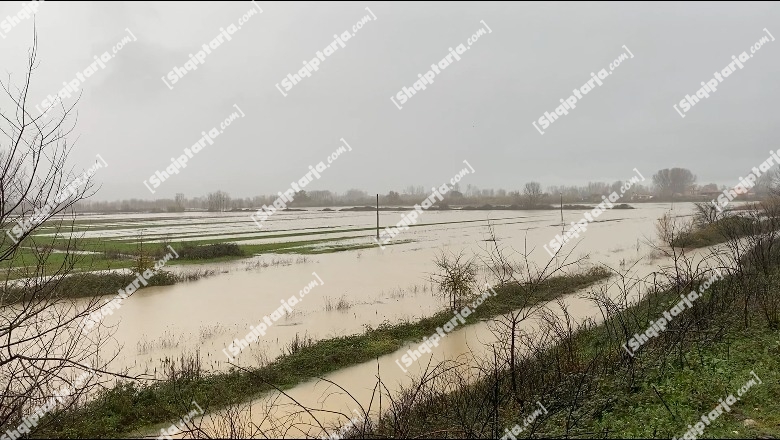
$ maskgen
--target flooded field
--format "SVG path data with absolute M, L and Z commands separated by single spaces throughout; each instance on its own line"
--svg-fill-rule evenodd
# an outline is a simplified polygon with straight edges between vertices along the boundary
M 777 53 L 772 3 L 708 4 L 700 20 L 688 20 L 698 4 L 599 4 L 441 3 L 199 2 L 183 8 L 168 2 L 0 2 L 0 43 L 4 70 L 0 125 L 0 225 L 2 229 L 0 311 L 0 438 L 422 438 L 780 438 L 780 186 L 780 150 L 768 147 L 777 136 L 771 109 Z M 761 384 L 735 404 L 724 393 L 744 388 L 749 376 Z
M 468 255 L 485 255 L 484 249 L 489 245 L 488 221 L 493 224 L 499 242 L 521 253 L 527 244 L 531 260 L 541 265 L 551 259 L 542 246 L 560 232 L 560 211 L 434 211 L 425 213 L 424 225 L 401 232 L 396 241 L 413 240 L 381 249 L 377 246 L 359 250 L 312 255 L 266 254 L 227 263 L 211 263 L 197 266 L 216 270 L 219 275 L 198 281 L 141 289 L 125 302 L 120 310 L 104 319 L 106 325 L 115 326 L 115 343 L 105 348 L 110 353 L 123 347 L 115 361 L 115 368 L 130 367 L 133 372 L 153 372 L 170 359 L 199 350 L 208 370 L 226 370 L 228 357 L 222 352 L 233 340 L 242 338 L 256 325 L 280 306 L 280 301 L 298 293 L 316 274 L 324 281 L 270 328 L 262 341 L 253 343 L 233 361 L 240 365 L 252 365 L 273 359 L 296 337 L 318 339 L 363 332 L 366 325 L 374 327 L 385 321 L 395 323 L 431 315 L 443 307 L 445 299 L 433 294 L 429 276 L 434 270 L 433 259 L 439 251 L 464 252 Z M 343 229 L 370 228 L 376 221 L 374 212 L 309 212 L 282 213 L 267 224 L 269 231 L 259 233 L 247 213 L 162 215 L 94 216 L 107 221 L 86 234 L 115 240 L 133 236 L 141 231 L 148 237 L 167 237 L 176 241 L 181 235 L 202 238 L 226 237 L 238 233 L 266 236 L 282 230 L 302 235 L 295 238 L 306 240 L 323 235 L 338 236 Z M 573 256 L 590 255 L 589 264 L 605 264 L 615 268 L 644 258 L 638 267 L 654 268 L 647 239 L 655 237 L 655 220 L 670 208 L 668 204 L 636 204 L 637 209 L 606 211 L 577 242 Z M 372 244 L 373 232 L 358 232 L 359 238 L 343 239 L 362 244 Z M 380 224 L 391 224 L 401 213 L 381 212 Z M 581 218 L 581 211 L 563 211 L 567 223 Z M 673 212 L 682 216 L 690 214 L 690 207 L 678 204 Z M 169 267 L 172 271 L 190 270 L 192 265 Z M 570 242 L 564 248 L 564 253 L 576 245 Z M 205 225 L 192 225 L 201 218 Z M 269 242 L 274 238 L 252 238 Z
M 530 262 L 544 266 L 551 256 L 541 247 L 561 231 L 560 211 L 427 211 L 421 225 L 402 232 L 394 244 L 382 250 L 374 242 L 375 212 L 304 212 L 284 213 L 268 223 L 268 231 L 259 232 L 247 213 L 162 215 L 94 216 L 104 221 L 86 235 L 111 240 L 128 239 L 140 233 L 151 239 L 216 238 L 229 242 L 273 242 L 279 233 L 297 234 L 295 240 L 349 236 L 328 244 L 374 244 L 364 249 L 309 255 L 267 253 L 229 262 L 197 265 L 218 272 L 214 277 L 168 286 L 141 288 L 113 315 L 104 318 L 103 323 L 113 329 L 113 338 L 103 350 L 105 357 L 118 353 L 111 366 L 116 369 L 129 368 L 131 373 L 149 373 L 161 377 L 165 365 L 183 355 L 199 354 L 207 371 L 227 371 L 230 361 L 243 367 L 257 366 L 279 357 L 294 340 L 315 340 L 362 333 L 367 326 L 374 328 L 384 322 L 415 321 L 444 309 L 447 301 L 436 293 L 428 276 L 435 271 L 434 258 L 439 252 L 463 252 L 469 256 L 486 256 L 491 243 L 488 224 L 493 225 L 498 242 L 519 262 L 526 246 Z M 321 381 L 311 381 L 287 390 L 292 398 L 311 407 L 351 414 L 357 407 L 353 397 L 368 409 L 379 368 L 383 382 L 397 386 L 408 385 L 432 361 L 432 366 L 445 360 L 463 362 L 465 369 L 477 364 L 489 354 L 490 344 L 498 342 L 488 323 L 484 322 L 457 330 L 446 337 L 435 352 L 415 362 L 406 374 L 395 362 L 410 346 L 389 355 L 327 375 L 328 379 L 348 387 L 352 398 Z M 616 269 L 631 267 L 632 276 L 644 276 L 666 261 L 649 244 L 656 239 L 656 220 L 668 211 L 679 218 L 691 215 L 693 205 L 677 204 L 671 212 L 669 204 L 635 204 L 636 209 L 606 210 L 579 239 L 565 245 L 561 256 L 573 249 L 570 259 L 588 256 L 584 265 L 606 265 Z M 296 295 L 315 278 L 323 281 L 266 330 L 265 337 L 251 344 L 233 358 L 228 356 L 231 341 L 243 338 L 291 296 Z M 289 398 L 271 394 L 251 404 L 258 425 L 273 423 L 263 415 L 273 400 L 273 415 L 281 420 L 297 412 Z M 575 319 L 598 319 L 598 312 L 591 303 L 573 293 L 565 298 Z M 322 431 L 309 418 L 296 414 L 296 424 L 288 436 L 319 435 Z M 381 212 L 380 224 L 390 224 L 404 212 Z M 332 414 L 319 414 L 318 418 L 335 426 L 344 421 Z M 563 211 L 565 223 L 581 219 L 582 211 Z M 169 266 L 172 271 L 192 270 L 193 265 Z M 486 269 L 479 274 L 484 281 L 490 281 Z M 522 324 L 529 329 L 535 325 L 532 319 Z M 351 234 L 344 229 L 366 229 Z
M 560 211 L 442 211 L 425 213 L 424 223 L 431 224 L 409 229 L 396 238 L 413 241 L 390 246 L 315 255 L 267 254 L 232 262 L 203 265 L 220 273 L 212 278 L 171 286 L 144 288 L 127 300 L 119 312 L 104 319 L 107 325 L 116 325 L 115 346 L 106 347 L 107 352 L 125 345 L 114 362 L 116 368 L 130 367 L 132 372 L 159 372 L 167 360 L 199 351 L 207 370 L 224 371 L 229 367 L 226 346 L 247 334 L 286 299 L 300 291 L 317 274 L 325 284 L 316 287 L 288 313 L 267 329 L 265 339 L 250 344 L 232 362 L 251 367 L 276 358 L 296 338 L 320 339 L 359 333 L 384 322 L 396 323 L 432 315 L 446 306 L 443 298 L 434 294 L 428 275 L 434 271 L 434 256 L 443 251 L 486 256 L 486 246 L 491 246 L 488 222 L 494 226 L 498 242 L 521 253 L 527 245 L 530 261 L 543 265 L 551 258 L 542 246 L 560 232 Z M 225 238 L 242 234 L 269 235 L 282 231 L 301 235 L 295 238 L 343 234 L 342 229 L 369 228 L 376 222 L 374 212 L 309 212 L 284 213 L 269 223 L 269 231 L 259 234 L 247 214 L 184 214 L 180 217 L 112 217 L 110 225 L 128 227 L 89 233 L 113 240 L 143 232 L 145 236 Z M 669 204 L 635 204 L 636 209 L 605 211 L 578 241 L 565 245 L 563 255 L 576 245 L 572 258 L 588 255 L 587 264 L 604 264 L 616 269 L 631 266 L 633 275 L 644 276 L 662 263 L 648 242 L 655 239 L 655 221 L 666 212 L 682 217 L 690 215 L 692 206 L 678 203 L 671 212 Z M 329 375 L 328 380 L 349 385 L 349 392 L 367 408 L 379 367 L 384 383 L 407 386 L 432 357 L 435 362 L 458 359 L 468 365 L 483 359 L 495 337 L 486 322 L 457 330 L 445 338 L 435 353 L 417 361 L 406 375 L 394 362 L 406 349 L 372 362 L 354 366 Z M 298 401 L 314 407 L 349 413 L 357 407 L 352 398 L 316 380 L 297 386 L 288 392 Z M 575 294 L 565 297 L 576 319 L 598 318 L 593 305 Z M 274 396 L 275 417 L 285 418 L 285 409 L 294 410 L 291 401 Z M 253 414 L 262 415 L 272 396 L 253 403 Z M 372 243 L 373 232 L 361 232 L 360 237 L 347 239 L 357 243 Z M 381 212 L 380 224 L 390 224 L 401 213 Z M 566 224 L 582 217 L 581 211 L 563 211 Z M 320 415 L 321 419 L 338 424 L 338 417 Z M 206 226 L 192 225 L 201 218 Z M 522 325 L 533 326 L 533 319 Z M 303 434 L 291 431 L 290 437 Z

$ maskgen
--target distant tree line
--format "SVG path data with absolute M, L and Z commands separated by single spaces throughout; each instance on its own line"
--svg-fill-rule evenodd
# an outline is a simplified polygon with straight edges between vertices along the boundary
M 625 181 L 605 182 L 592 182 L 579 186 L 548 186 L 544 191 L 540 182 L 526 182 L 520 190 L 492 189 L 481 189 L 471 183 L 462 188 L 457 184 L 445 197 L 444 204 L 457 206 L 512 205 L 527 208 L 537 208 L 562 203 L 587 203 L 600 202 L 603 195 L 607 195 L 615 191 L 619 192 Z M 255 210 L 264 205 L 272 205 L 279 195 L 270 195 L 241 198 L 233 198 L 226 192 L 219 190 L 204 196 L 188 198 L 182 193 L 177 193 L 174 199 L 100 201 L 84 200 L 76 204 L 76 209 L 81 212 L 182 212 L 186 210 L 201 210 L 217 212 L 240 210 Z M 727 186 L 710 183 L 702 186 L 696 184 L 697 178 L 690 170 L 683 168 L 659 169 L 646 184 L 634 184 L 622 197 L 620 202 L 655 201 L 707 201 Z M 299 191 L 292 202 L 287 204 L 289 208 L 320 207 L 371 206 L 376 204 L 376 195 L 359 189 L 351 189 L 341 194 L 327 190 Z M 409 206 L 418 203 L 430 194 L 426 187 L 410 185 L 401 191 L 390 191 L 386 194 L 380 194 L 380 206 Z M 776 172 L 763 175 L 751 194 L 742 197 L 746 199 L 763 197 L 767 192 L 772 178 L 778 179 L 780 174 Z

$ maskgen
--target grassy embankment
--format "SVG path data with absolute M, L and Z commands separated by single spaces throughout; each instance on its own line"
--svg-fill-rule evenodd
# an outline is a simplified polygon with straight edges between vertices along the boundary
M 359 335 L 340 337 L 307 344 L 250 373 L 235 371 L 208 375 L 186 374 L 179 379 L 142 387 L 132 384 L 127 384 L 102 393 L 98 398 L 86 405 L 52 417 L 33 434 L 38 437 L 120 437 L 124 434 L 139 431 L 178 418 L 183 406 L 194 399 L 209 412 L 234 403 L 248 400 L 272 389 L 267 383 L 272 383 L 284 389 L 316 377 L 392 353 L 412 341 L 419 341 L 428 336 L 452 317 L 452 312 L 443 311 L 435 315 L 417 322 L 409 322 L 392 325 L 385 324 Z M 547 301 L 583 288 L 608 276 L 607 271 L 596 269 L 587 273 L 552 278 L 538 285 L 535 291 L 534 302 Z M 496 289 L 497 295 L 488 299 L 466 319 L 469 324 L 514 310 L 523 304 L 519 294 L 521 287 L 510 285 Z
M 780 289 L 780 268 L 774 267 L 772 274 L 733 275 L 715 283 L 689 308 L 673 319 L 667 330 L 651 338 L 631 358 L 622 346 L 633 334 L 642 332 L 680 300 L 679 294 L 690 290 L 673 288 L 648 295 L 638 304 L 614 315 L 599 325 L 591 324 L 569 333 L 564 323 L 559 344 L 518 358 L 518 392 L 513 391 L 511 375 L 505 364 L 479 381 L 454 393 L 436 392 L 424 395 L 416 404 L 404 407 L 402 424 L 389 415 L 368 437 L 423 437 L 432 432 L 447 432 L 455 438 L 496 438 L 504 435 L 504 429 L 518 425 L 542 403 L 549 412 L 524 429 L 518 437 L 587 438 L 679 438 L 730 394 L 738 396 L 737 391 L 757 374 L 764 383 L 748 389 L 735 404 L 704 429 L 704 438 L 780 438 L 780 326 L 777 293 Z M 480 406 L 469 402 L 484 402 Z
M 746 236 L 753 232 L 752 225 L 753 219 L 735 216 L 721 218 L 711 223 L 693 226 L 690 231 L 683 232 L 671 242 L 676 247 L 681 247 L 691 249 L 706 247 L 726 242 L 728 240 L 727 234 L 738 236 Z

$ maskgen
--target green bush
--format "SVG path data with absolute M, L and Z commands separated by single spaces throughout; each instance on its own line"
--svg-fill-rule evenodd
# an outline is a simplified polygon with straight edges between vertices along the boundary
M 227 256 L 243 256 L 244 253 L 237 243 L 219 243 L 217 244 L 194 246 L 185 244 L 178 252 L 181 258 L 186 259 L 209 259 Z
M 119 289 L 124 289 L 136 279 L 137 275 L 133 273 L 125 273 L 110 272 L 106 273 L 77 273 L 62 278 L 59 282 L 51 284 L 41 291 L 35 293 L 36 298 L 48 297 L 53 298 L 68 298 L 91 297 L 103 295 L 116 295 Z M 23 287 L 10 286 L 0 292 L 0 303 L 7 304 L 13 303 L 29 297 L 30 291 Z M 159 271 L 147 280 L 149 286 L 174 285 L 177 281 L 176 276 L 170 272 Z

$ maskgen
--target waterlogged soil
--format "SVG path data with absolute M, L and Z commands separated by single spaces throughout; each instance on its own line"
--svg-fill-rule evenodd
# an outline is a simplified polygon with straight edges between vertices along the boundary
M 393 353 L 380 357 L 375 361 L 353 366 L 324 376 L 324 380 L 311 380 L 287 390 L 283 394 L 274 392 L 246 404 L 245 411 L 252 411 L 251 423 L 272 437 L 295 438 L 313 438 L 338 432 L 340 426 L 344 425 L 355 413 L 367 412 L 375 420 L 380 412 L 379 390 L 375 389 L 378 375 L 393 397 L 403 387 L 409 388 L 427 371 L 431 371 L 437 366 L 457 369 L 467 376 L 476 373 L 480 366 L 490 368 L 488 360 L 493 358 L 492 345 L 500 346 L 506 340 L 492 323 L 485 321 L 456 329 L 445 336 L 431 354 L 424 354 L 407 368 L 401 360 L 404 354 L 419 347 L 419 341 Z M 579 322 L 587 318 L 598 319 L 598 309 L 581 295 L 605 284 L 600 282 L 597 286 L 563 297 L 572 317 Z M 220 420 L 226 415 L 223 410 L 217 410 L 198 420 L 207 432 L 218 433 Z M 519 326 L 518 331 L 531 331 L 539 325 L 533 315 Z M 382 400 L 385 411 L 389 401 L 387 391 L 383 391 Z M 561 312 L 557 304 L 551 304 L 550 309 L 560 316 Z M 302 412 L 299 404 L 310 408 L 310 413 Z M 283 426 L 285 431 L 279 430 L 277 426 Z
M 207 371 L 225 371 L 230 367 L 224 350 L 233 340 L 243 338 L 291 296 L 298 294 L 317 274 L 325 284 L 316 287 L 287 314 L 267 328 L 265 336 L 242 351 L 232 362 L 249 368 L 278 357 L 295 338 L 323 339 L 363 332 L 366 326 L 376 327 L 383 322 L 415 321 L 445 308 L 446 302 L 431 285 L 430 274 L 435 272 L 434 257 L 442 251 L 486 256 L 485 250 L 496 246 L 490 239 L 488 224 L 492 224 L 500 246 L 518 263 L 526 252 L 531 263 L 543 266 L 552 258 L 542 246 L 561 233 L 561 213 L 556 211 L 429 211 L 420 216 L 421 225 L 401 232 L 393 241 L 410 241 L 390 246 L 305 256 L 265 254 L 230 262 L 186 267 L 216 270 L 218 275 L 198 281 L 139 290 L 114 313 L 102 321 L 113 329 L 113 341 L 104 348 L 105 357 L 118 352 L 113 368 L 129 367 L 131 372 L 159 374 L 163 366 L 184 354 L 199 352 Z M 196 213 L 113 216 L 98 216 L 103 222 L 85 234 L 110 240 L 136 238 L 140 228 L 148 239 L 208 239 L 241 236 L 262 243 L 274 241 L 269 236 L 294 233 L 296 241 L 344 236 L 361 236 L 344 241 L 353 244 L 374 244 L 376 216 L 375 212 L 327 212 L 309 211 L 278 213 L 265 222 L 261 233 L 246 213 Z M 586 232 L 563 248 L 562 255 L 572 251 L 567 261 L 588 255 L 587 264 L 606 264 L 616 269 L 629 267 L 636 276 L 648 274 L 665 261 L 648 243 L 656 237 L 655 221 L 670 209 L 670 204 L 637 204 L 633 210 L 607 210 L 588 226 Z M 487 322 L 455 330 L 442 340 L 432 355 L 425 355 L 403 372 L 396 362 L 412 345 L 373 362 L 357 365 L 326 376 L 344 386 L 367 409 L 379 369 L 384 382 L 393 389 L 408 383 L 433 359 L 431 367 L 442 360 L 459 360 L 472 367 L 488 356 L 486 345 L 498 341 Z M 346 394 L 325 383 L 313 381 L 292 388 L 288 393 L 302 404 L 353 415 L 356 403 Z M 579 319 L 600 317 L 590 302 L 575 295 L 566 296 L 569 312 Z M 265 397 L 251 404 L 258 423 L 272 423 L 262 419 L 263 407 L 269 402 Z M 380 212 L 380 221 L 383 226 L 396 223 L 404 212 Z M 676 204 L 671 214 L 684 218 L 692 213 L 692 204 Z M 565 227 L 583 218 L 581 211 L 563 211 Z M 321 412 L 319 417 L 337 427 L 347 421 Z M 287 406 L 277 406 L 288 398 L 275 401 L 277 417 L 284 417 Z M 297 428 L 286 432 L 291 437 L 303 435 Z M 522 323 L 530 329 L 537 325 L 532 319 Z M 345 233 L 344 229 L 366 229 L 362 232 Z M 479 277 L 488 281 L 488 271 L 482 270 Z M 318 428 L 308 433 L 319 434 Z
M 263 254 L 231 262 L 169 267 L 172 271 L 213 270 L 217 275 L 197 281 L 142 289 L 123 302 L 121 308 L 103 319 L 103 324 L 112 328 L 114 341 L 105 348 L 106 355 L 119 352 L 113 367 L 130 367 L 132 372 L 153 372 L 172 359 L 199 350 L 208 370 L 226 370 L 228 357 L 222 352 L 233 339 L 242 338 L 280 306 L 281 302 L 298 293 L 317 273 L 324 282 L 302 300 L 287 314 L 267 329 L 265 337 L 243 350 L 234 362 L 248 367 L 275 358 L 297 337 L 320 339 L 362 332 L 366 326 L 375 327 L 385 321 L 393 323 L 429 316 L 445 307 L 445 298 L 435 294 L 429 278 L 435 270 L 433 260 L 440 251 L 463 252 L 467 255 L 485 255 L 485 249 L 493 247 L 487 225 L 492 224 L 500 244 L 517 260 L 527 250 L 531 261 L 545 265 L 551 258 L 542 246 L 561 232 L 560 212 L 550 211 L 430 211 L 423 214 L 420 223 L 436 223 L 403 230 L 393 241 L 412 240 L 381 249 L 377 246 L 359 250 L 303 256 L 292 254 Z M 655 236 L 655 220 L 670 208 L 668 204 L 638 204 L 635 210 L 605 210 L 580 238 L 565 245 L 561 254 L 573 250 L 569 260 L 589 254 L 589 264 L 603 263 L 617 268 L 653 254 L 647 240 Z M 113 216 L 96 216 L 103 220 L 97 227 L 109 225 L 159 225 L 144 228 L 144 237 L 151 237 L 151 231 L 175 241 L 180 234 L 200 233 L 201 239 L 224 235 L 226 230 L 258 229 L 247 213 L 230 213 L 223 216 L 210 213 L 181 213 L 180 218 L 173 214 Z M 276 230 L 298 233 L 321 232 L 324 225 L 335 231 L 347 228 L 367 228 L 376 223 L 375 212 L 306 212 L 279 213 L 264 223 L 264 234 Z M 134 237 L 137 229 L 102 230 L 111 236 Z M 564 211 L 566 226 L 582 218 L 582 211 Z M 380 223 L 386 225 L 401 218 L 400 213 L 380 213 Z M 349 239 L 350 243 L 374 244 L 375 231 L 367 232 L 362 239 Z M 690 214 L 690 207 L 678 204 L 673 212 L 682 216 Z M 202 219 L 205 225 L 193 225 L 193 218 Z M 303 235 L 300 240 L 322 237 Z

